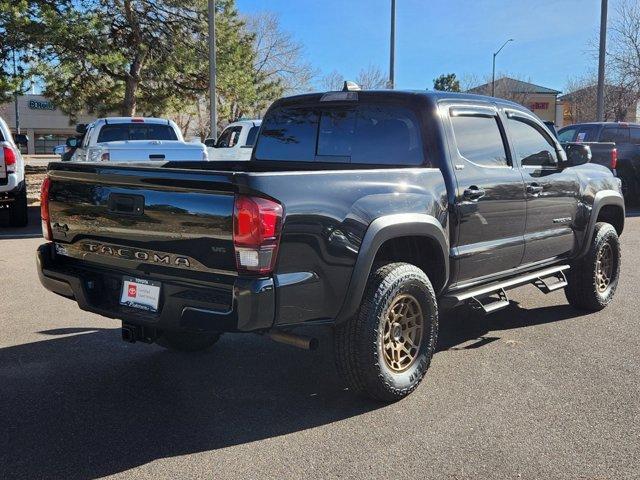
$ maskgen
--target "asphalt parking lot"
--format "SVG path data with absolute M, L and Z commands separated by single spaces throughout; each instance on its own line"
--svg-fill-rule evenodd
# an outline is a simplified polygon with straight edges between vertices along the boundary
M 640 219 L 630 215 L 623 238 L 623 278 L 613 305 L 599 314 L 583 315 L 568 306 L 561 291 L 546 296 L 529 286 L 512 292 L 512 307 L 486 318 L 463 307 L 442 316 L 439 349 L 426 379 L 413 395 L 394 405 L 380 405 L 355 397 L 341 385 L 333 364 L 328 332 L 320 332 L 321 348 L 309 353 L 253 335 L 226 335 L 209 353 L 190 355 L 174 354 L 154 345 L 124 344 L 120 339 L 119 322 L 80 311 L 75 304 L 41 288 L 35 268 L 34 250 L 40 244 L 38 211 L 32 208 L 32 226 L 22 230 L 0 229 L 0 478 L 56 478 L 79 479 L 109 476 L 124 478 L 529 478 L 640 479 L 640 336 L 637 329 L 640 304 Z

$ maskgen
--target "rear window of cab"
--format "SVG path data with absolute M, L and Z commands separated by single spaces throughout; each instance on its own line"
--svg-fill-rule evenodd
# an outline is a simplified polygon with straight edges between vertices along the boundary
M 364 164 L 379 165 L 415 166 L 425 164 L 420 125 L 414 112 L 409 108 L 397 105 L 381 104 L 360 104 L 356 106 L 308 107 L 277 107 L 269 111 L 264 120 L 255 151 L 255 160 Z

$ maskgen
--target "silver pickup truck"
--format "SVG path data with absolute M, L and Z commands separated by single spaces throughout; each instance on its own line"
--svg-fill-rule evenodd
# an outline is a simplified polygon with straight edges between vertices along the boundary
M 140 117 L 110 117 L 98 119 L 87 125 L 79 125 L 77 129 L 81 137 L 78 145 L 70 144 L 74 139 L 69 139 L 67 143 L 69 147 L 77 147 L 70 160 L 94 162 L 102 161 L 134 163 L 154 161 L 166 162 L 171 161 L 208 161 L 208 154 L 205 145 L 201 143 L 186 143 L 178 126 L 170 120 L 160 118 Z

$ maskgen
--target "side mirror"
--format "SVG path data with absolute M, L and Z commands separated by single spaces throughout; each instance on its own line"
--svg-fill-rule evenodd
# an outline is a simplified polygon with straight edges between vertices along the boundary
M 78 140 L 76 137 L 71 137 L 67 138 L 65 143 L 67 147 L 72 148 L 77 148 L 78 146 L 79 141 Z
M 17 134 L 14 136 L 14 140 L 17 145 L 22 145 L 26 146 L 28 143 L 28 136 L 24 134 Z
M 81 135 L 82 135 L 86 132 L 87 128 L 87 124 L 77 124 L 76 127 L 76 132 Z
M 578 143 L 567 143 L 563 145 L 563 146 L 567 156 L 567 162 L 568 166 L 576 166 L 585 164 L 590 162 L 592 158 L 592 154 L 590 146 Z
M 66 145 L 57 145 L 57 146 L 53 148 L 53 153 L 56 155 L 62 156 L 63 155 L 66 153 Z
M 215 148 L 216 144 L 216 140 L 213 138 L 207 138 L 206 140 L 205 138 L 204 144 L 208 147 Z

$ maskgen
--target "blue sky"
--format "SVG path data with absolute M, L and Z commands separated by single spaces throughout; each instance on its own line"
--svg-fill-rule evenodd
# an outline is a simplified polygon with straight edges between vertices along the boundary
M 511 73 L 540 85 L 561 90 L 565 90 L 567 78 L 596 70 L 596 60 L 591 51 L 591 45 L 598 37 L 600 0 L 450 0 L 397 0 L 396 53 L 396 88 L 431 88 L 433 79 L 442 73 L 454 72 L 459 76 L 470 74 L 482 79 L 491 74 L 492 53 L 508 38 L 515 38 L 497 57 L 497 71 Z M 236 0 L 240 12 L 274 11 L 279 14 L 283 28 L 305 45 L 307 59 L 324 74 L 336 70 L 348 78 L 354 78 L 360 69 L 372 64 L 380 66 L 386 73 L 388 69 L 390 0 Z M 609 1 L 610 19 L 617 2 Z

